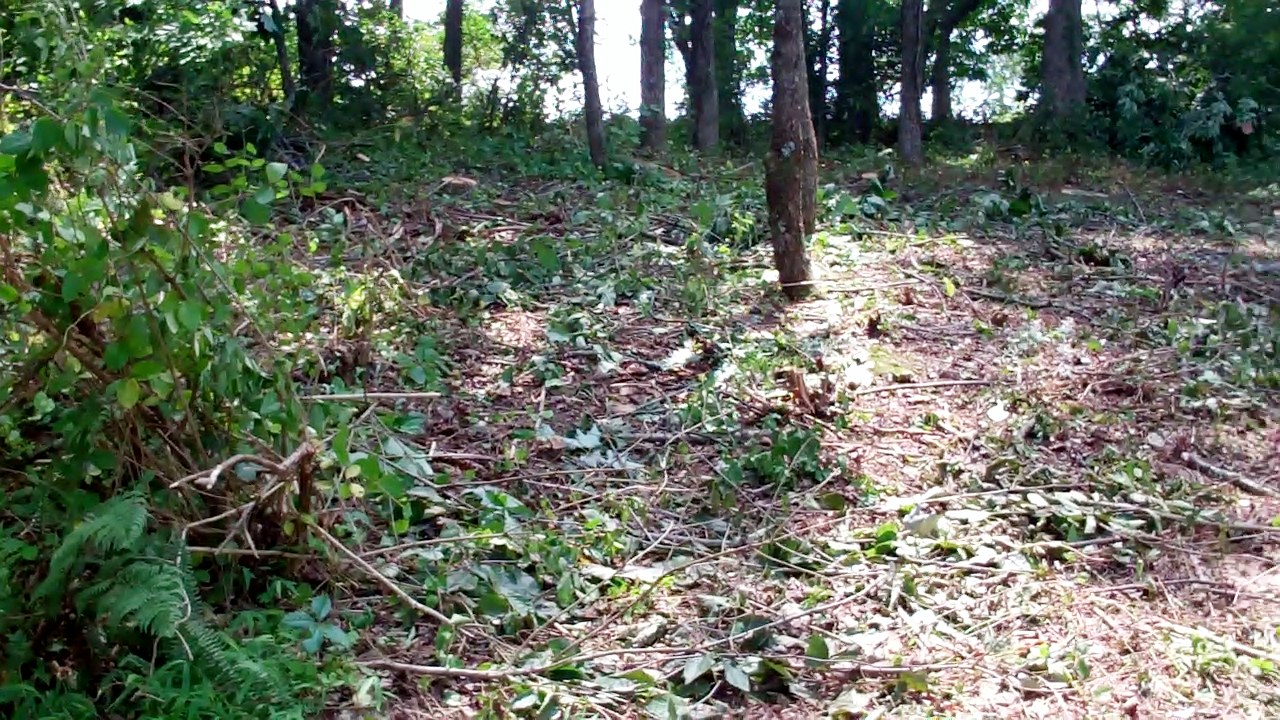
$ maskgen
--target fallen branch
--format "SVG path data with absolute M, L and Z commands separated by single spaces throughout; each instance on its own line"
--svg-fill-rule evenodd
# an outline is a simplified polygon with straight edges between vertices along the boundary
M 297 398 L 302 401 L 321 402 L 356 402 L 390 400 L 407 400 L 438 399 L 444 396 L 437 392 L 363 392 L 361 393 L 329 394 L 304 395 Z
M 1238 654 L 1270 662 L 1274 665 L 1280 666 L 1280 655 L 1272 654 L 1258 648 L 1241 643 L 1232 639 L 1199 627 L 1190 627 L 1163 620 L 1157 624 L 1161 627 L 1188 638 L 1200 637 L 1222 646 Z
M 189 483 L 194 483 L 197 487 L 208 490 L 215 486 L 220 476 L 225 472 L 241 464 L 252 462 L 265 468 L 280 478 L 292 471 L 306 459 L 314 455 L 316 449 L 314 445 L 305 441 L 287 458 L 280 462 L 250 454 L 238 454 L 224 460 L 212 468 L 188 475 L 170 484 L 168 489 L 173 489 Z
M 959 380 L 945 380 L 898 384 L 865 388 L 860 389 L 851 393 L 852 397 L 867 395 L 885 392 L 894 392 L 902 390 L 934 388 L 956 386 L 981 386 L 990 385 L 989 380 L 961 379 Z
M 964 288 L 963 291 L 967 294 L 1008 304 L 1025 306 L 1034 309 L 1044 309 L 1051 305 L 1050 301 L 1024 298 L 973 288 Z
M 362 558 L 351 550 L 318 524 L 312 522 L 308 524 L 316 534 L 368 575 L 372 579 L 404 602 L 417 612 L 434 620 L 445 626 L 454 626 L 455 622 L 438 611 L 418 601 Z
M 1280 491 L 1229 469 L 1218 467 L 1191 453 L 1183 453 L 1182 458 L 1188 465 L 1197 470 L 1213 477 L 1230 482 L 1240 489 L 1251 494 L 1262 495 L 1274 498 L 1280 498 Z

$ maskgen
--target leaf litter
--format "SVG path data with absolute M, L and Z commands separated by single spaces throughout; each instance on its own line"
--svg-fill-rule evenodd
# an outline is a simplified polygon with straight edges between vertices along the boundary
M 1280 512 L 1276 298 L 1280 279 L 1256 269 L 1276 259 L 1276 224 L 1234 233 L 1195 219 L 1212 211 L 1166 193 L 1036 195 L 1031 209 L 1011 214 L 1010 195 L 970 177 L 919 177 L 909 194 L 881 203 L 831 203 L 814 246 L 825 287 L 811 303 L 785 307 L 769 283 L 767 250 L 681 219 L 709 186 L 742 180 L 710 176 L 661 182 L 654 194 L 530 180 L 494 194 L 410 202 L 393 230 L 370 208 L 350 243 L 403 283 L 369 341 L 380 349 L 360 372 L 365 389 L 408 395 L 352 419 L 365 453 L 377 436 L 414 487 L 410 522 L 346 538 L 348 546 L 455 623 L 443 640 L 428 617 L 413 624 L 381 608 L 376 639 L 364 639 L 360 660 L 397 698 L 395 717 L 424 717 L 494 708 L 561 711 L 572 717 L 1268 717 L 1275 713 L 1280 654 L 1275 522 Z M 403 384 L 415 374 L 385 357 L 423 331 L 438 339 L 441 371 L 429 394 Z M 946 192 L 969 192 L 976 201 L 945 210 Z M 361 342 L 334 329 L 335 349 Z M 339 493 L 331 510 L 355 510 Z M 654 240 L 687 233 L 682 245 Z

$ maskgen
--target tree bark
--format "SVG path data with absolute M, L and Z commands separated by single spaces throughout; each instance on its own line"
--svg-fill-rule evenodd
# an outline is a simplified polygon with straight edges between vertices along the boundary
M 446 5 L 444 23 L 443 53 L 444 65 L 448 71 L 454 87 L 454 91 L 460 96 L 463 73 L 462 63 L 463 41 L 464 0 L 448 0 Z
M 694 123 L 694 147 L 701 152 L 713 152 L 719 143 L 719 105 L 715 69 L 714 29 L 712 0 L 693 0 L 690 27 L 690 50 L 692 63 L 689 94 Z
M 738 52 L 737 35 L 740 0 L 714 0 L 714 33 L 715 77 L 718 85 L 717 94 L 719 119 L 721 127 L 721 136 L 731 143 L 740 144 L 745 141 L 746 120 L 741 98 L 742 71 Z
M 839 35 L 838 48 L 838 76 L 833 110 L 834 120 L 833 136 L 864 144 L 870 142 L 879 114 L 874 59 L 874 28 L 870 13 L 870 4 L 877 0 L 838 0 L 835 16 Z
M 577 36 L 577 51 L 579 68 L 582 76 L 584 95 L 584 111 L 590 158 L 595 167 L 603 168 L 607 161 L 607 154 L 604 134 L 602 105 L 595 61 L 594 42 L 595 11 L 594 0 L 579 0 Z
M 333 98 L 333 79 L 332 64 L 334 51 L 333 42 L 336 23 L 336 10 L 330 0 L 298 0 L 295 6 L 295 19 L 297 35 L 300 80 L 308 95 L 311 103 L 327 106 Z
M 777 0 L 775 5 L 773 47 L 771 59 L 772 89 L 772 142 L 766 161 L 766 191 L 773 256 L 783 291 L 789 299 L 797 300 L 807 296 L 811 290 L 811 267 L 807 253 L 806 238 L 814 232 L 816 222 L 817 148 L 808 101 L 807 70 L 804 49 L 805 26 L 803 0 Z
M 1076 113 L 1085 103 L 1087 89 L 1083 68 L 1083 25 L 1081 0 L 1051 0 L 1044 21 L 1045 36 L 1041 72 L 1043 108 L 1056 120 L 1062 120 Z
M 899 151 L 906 164 L 917 165 L 923 161 L 922 124 L 920 100 L 921 94 L 923 58 L 922 28 L 923 22 L 923 0 L 902 0 L 901 14 L 901 40 L 902 52 L 900 90 L 900 110 L 898 130 Z
M 641 104 L 640 113 L 641 135 L 641 148 L 653 152 L 661 152 L 666 146 L 665 91 L 665 66 L 666 56 L 665 29 L 666 17 L 665 0 L 642 0 L 641 13 Z

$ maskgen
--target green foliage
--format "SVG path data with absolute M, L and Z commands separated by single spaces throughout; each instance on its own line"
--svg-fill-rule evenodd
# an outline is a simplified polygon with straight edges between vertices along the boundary
M 1169 168 L 1184 168 L 1195 163 L 1232 164 L 1242 159 L 1273 155 L 1279 135 L 1275 113 L 1280 101 L 1280 17 L 1263 3 L 1228 2 L 1180 17 L 1166 8 L 1156 8 L 1149 14 L 1141 8 L 1128 9 L 1104 25 L 1092 51 L 1102 62 L 1091 80 L 1091 104 L 1107 143 L 1118 153 Z

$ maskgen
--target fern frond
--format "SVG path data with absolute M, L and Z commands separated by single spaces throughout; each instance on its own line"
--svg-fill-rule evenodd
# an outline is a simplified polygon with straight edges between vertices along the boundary
M 64 594 L 78 565 L 84 562 L 91 547 L 102 552 L 108 553 L 134 547 L 143 536 L 149 516 L 144 496 L 135 491 L 119 495 L 101 504 L 67 535 L 52 556 L 47 574 L 34 593 L 35 599 L 46 599 Z

